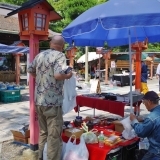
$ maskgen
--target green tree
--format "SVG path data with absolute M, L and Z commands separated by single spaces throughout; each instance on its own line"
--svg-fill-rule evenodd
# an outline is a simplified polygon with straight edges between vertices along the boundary
M 88 9 L 96 5 L 97 4 L 97 0 L 88 0 L 86 4 L 86 0 L 71 0 L 73 1 L 69 0 L 66 0 L 66 4 L 68 5 L 65 6 L 67 11 L 65 16 L 67 17 L 65 18 L 69 18 L 71 21 L 78 17 L 78 16 L 84 12 Z
M 98 4 L 98 2 L 97 0 L 88 0 L 86 3 L 86 0 L 59 0 L 55 2 L 55 1 L 53 2 L 52 0 L 48 0 L 52 5 L 55 9 L 63 18 L 62 20 L 55 23 L 56 22 L 51 22 L 50 26 L 50 30 L 51 29 L 57 32 L 62 32 L 63 29 L 76 18 L 81 14 L 87 10 L 88 9 Z M 103 3 L 101 2 L 105 0 L 102 0 L 99 3 Z
M 149 43 L 148 47 L 149 48 L 145 51 L 156 52 L 160 51 L 160 43 L 151 43 L 153 44 Z
M 29 1 L 27 0 L 4 0 L 2 1 L 8 3 L 21 6 L 22 4 L 23 3 Z

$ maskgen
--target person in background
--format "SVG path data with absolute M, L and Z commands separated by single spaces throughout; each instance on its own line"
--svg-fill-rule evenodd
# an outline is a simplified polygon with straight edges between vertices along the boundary
M 149 91 L 148 88 L 147 84 L 148 74 L 148 67 L 144 61 L 142 61 L 141 64 L 141 92 L 144 94 L 148 92 Z
M 139 123 L 136 116 L 132 113 L 130 115 L 131 124 L 135 131 L 138 137 L 145 138 L 147 137 L 150 145 L 148 151 L 144 156 L 142 159 L 143 160 L 160 160 L 160 113 L 159 96 L 154 91 L 150 91 L 146 93 L 143 98 L 143 104 L 144 104 L 146 108 L 150 113 L 144 120 L 143 122 Z
M 65 42 L 62 36 L 57 35 L 52 38 L 50 42 L 50 49 L 44 51 L 38 54 L 28 68 L 28 72 L 34 77 L 36 82 L 35 89 L 35 109 L 37 113 L 38 117 L 40 131 L 39 136 L 39 160 L 43 160 L 43 152 L 45 143 L 47 142 L 47 160 L 60 160 L 61 153 L 62 147 L 62 142 L 61 137 L 63 121 L 62 112 L 62 105 L 63 97 L 62 92 L 64 81 L 65 79 L 69 79 L 72 75 L 72 71 L 65 75 L 66 65 L 66 58 L 62 51 L 63 51 Z
M 145 62 L 143 61 L 141 61 L 141 85 L 140 92 L 144 94 L 148 92 L 149 90 L 147 85 L 148 73 L 148 68 Z M 140 106 L 138 105 L 134 107 L 134 111 L 135 115 L 139 115 L 140 113 Z M 133 84 L 135 84 L 135 80 L 134 79 Z
M 160 64 L 158 64 L 156 72 L 156 76 L 158 80 L 159 78 L 159 93 L 160 91 Z
M 95 75 L 96 67 L 97 66 L 93 65 L 91 67 L 91 78 L 95 78 Z
M 96 67 L 95 74 L 96 79 L 99 79 L 100 77 L 100 67 L 99 62 Z

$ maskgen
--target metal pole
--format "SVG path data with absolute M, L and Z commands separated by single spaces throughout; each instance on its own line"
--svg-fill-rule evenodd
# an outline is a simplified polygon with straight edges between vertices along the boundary
M 132 93 L 132 80 L 133 82 L 132 77 L 132 57 L 131 53 L 132 55 L 131 50 L 131 34 L 129 29 L 129 60 L 130 66 L 129 64 L 130 72 L 130 113 L 133 113 L 133 107 L 132 109 L 133 104 Z
M 88 82 L 88 46 L 86 46 L 85 49 L 85 82 Z

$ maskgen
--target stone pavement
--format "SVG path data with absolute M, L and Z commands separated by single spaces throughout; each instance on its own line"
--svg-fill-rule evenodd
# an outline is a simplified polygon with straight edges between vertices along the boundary
M 13 139 L 12 135 L 10 131 L 11 130 L 18 130 L 22 128 L 24 124 L 29 124 L 29 94 L 28 89 L 21 91 L 22 97 L 22 102 L 5 104 L 0 103 L 0 143 L 8 140 Z M 129 86 L 123 87 L 110 88 L 105 85 L 101 84 L 102 93 L 103 92 L 109 92 L 123 94 L 129 92 Z M 158 80 L 154 79 L 152 80 L 148 80 L 148 85 L 150 90 L 154 90 L 154 91 L 158 92 Z M 73 111 L 72 111 L 64 116 L 64 120 L 73 120 L 77 114 Z M 82 117 L 90 116 L 93 115 L 93 109 L 91 109 L 80 113 Z M 107 112 L 96 110 L 96 115 L 102 115 L 113 116 L 117 116 Z M 141 115 L 146 115 L 148 112 L 145 108 L 143 104 L 141 106 Z M 128 115 L 130 110 L 129 106 L 126 106 L 125 109 L 125 116 L 127 116 Z M 88 107 L 83 107 L 82 110 L 86 109 Z

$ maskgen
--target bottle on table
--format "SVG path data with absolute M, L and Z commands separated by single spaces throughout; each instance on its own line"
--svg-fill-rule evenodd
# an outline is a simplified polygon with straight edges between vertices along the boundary
M 101 131 L 99 137 L 98 135 L 99 145 L 100 148 L 104 147 L 104 136 L 103 131 Z

